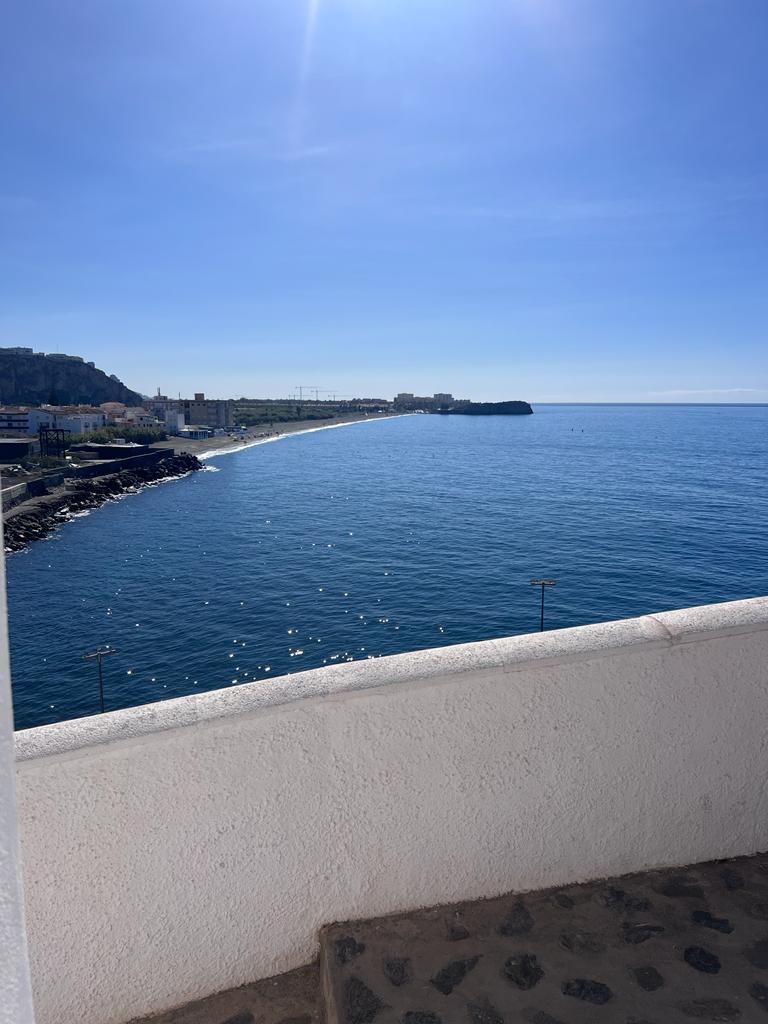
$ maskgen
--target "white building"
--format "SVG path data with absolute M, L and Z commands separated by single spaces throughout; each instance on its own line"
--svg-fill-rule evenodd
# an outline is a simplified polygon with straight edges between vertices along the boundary
M 165 426 L 168 433 L 172 435 L 179 435 L 185 426 L 185 417 L 183 412 L 175 409 L 165 409 Z
M 87 434 L 105 427 L 107 422 L 106 412 L 99 408 L 79 408 L 75 407 L 70 409 L 53 409 L 54 417 L 54 426 L 58 429 L 70 431 L 74 434 Z
M 55 425 L 55 415 L 52 411 L 38 408 L 14 407 L 0 408 L 0 433 L 11 433 L 28 436 L 37 436 L 40 426 L 46 426 L 50 427 Z
M 153 428 L 160 426 L 160 421 L 153 413 L 142 407 L 128 407 L 115 421 L 115 423 L 131 427 L 148 427 Z
M 202 440 L 207 439 L 212 436 L 214 432 L 213 428 L 198 425 L 182 426 L 178 432 L 178 436 L 191 440 Z

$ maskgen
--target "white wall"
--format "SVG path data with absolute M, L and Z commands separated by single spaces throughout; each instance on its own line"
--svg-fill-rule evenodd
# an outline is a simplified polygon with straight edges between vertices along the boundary
M 20 808 L 33 982 L 39 1024 L 111 1024 L 299 965 L 314 957 L 317 928 L 327 922 L 643 869 L 749 853 L 768 847 L 766 667 L 768 663 L 768 598 L 627 621 L 423 652 L 331 668 L 21 733 L 18 738 Z
M 28 969 L 16 815 L 13 726 L 8 649 L 2 523 L 0 518 L 0 1024 L 34 1024 Z

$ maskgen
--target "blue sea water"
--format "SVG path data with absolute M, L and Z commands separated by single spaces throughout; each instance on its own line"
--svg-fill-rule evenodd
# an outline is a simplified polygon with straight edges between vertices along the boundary
M 209 469 L 119 500 L 62 527 L 52 538 L 7 559 L 14 701 L 18 729 L 97 712 L 97 667 L 80 656 L 99 645 L 112 645 L 118 653 L 105 661 L 106 707 L 120 708 L 346 661 L 537 630 L 540 594 L 529 585 L 531 576 L 557 577 L 558 584 L 547 593 L 546 626 L 556 628 L 768 593 L 768 407 L 541 406 L 529 417 L 409 416 L 299 434 L 210 460 Z

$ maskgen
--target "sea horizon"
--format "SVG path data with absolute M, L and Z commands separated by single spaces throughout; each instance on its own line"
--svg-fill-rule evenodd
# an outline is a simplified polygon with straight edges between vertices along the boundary
M 268 678 L 323 665 L 535 631 L 540 609 L 529 580 L 541 576 L 558 578 L 547 598 L 546 628 L 560 628 L 768 593 L 768 490 L 764 472 L 768 451 L 768 416 L 763 405 L 549 403 L 547 416 L 406 416 L 377 418 L 366 430 L 313 428 L 284 436 L 281 444 L 261 444 L 210 457 L 205 470 L 108 504 L 64 526 L 6 562 L 17 728 L 97 712 L 94 668 L 81 655 L 101 644 L 119 651 L 106 666 L 107 710 Z M 79 581 L 67 620 L 52 630 L 48 611 L 57 593 L 70 590 Z

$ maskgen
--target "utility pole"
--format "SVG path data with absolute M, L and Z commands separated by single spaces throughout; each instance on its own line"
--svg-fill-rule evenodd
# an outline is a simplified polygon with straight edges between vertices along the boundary
M 117 653 L 115 649 L 107 647 L 108 648 L 99 648 L 95 651 L 82 655 L 82 660 L 89 660 L 96 659 L 98 664 L 100 708 L 101 713 L 105 712 L 103 676 L 103 658 Z
M 540 631 L 544 631 L 545 590 L 546 587 L 557 585 L 557 579 L 532 579 L 530 582 L 532 586 L 541 586 L 540 626 Z

